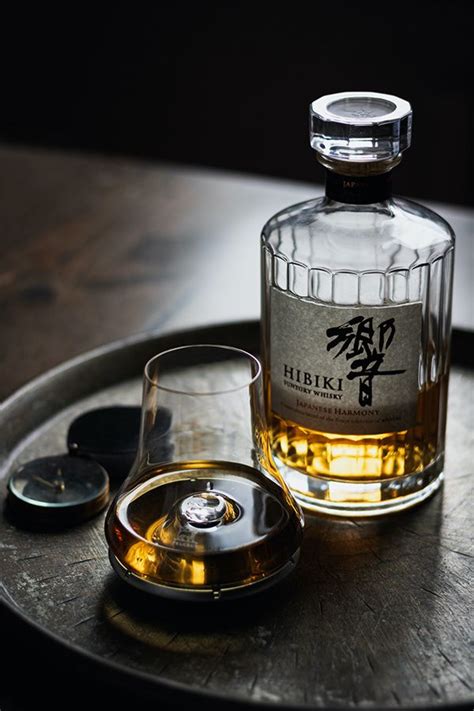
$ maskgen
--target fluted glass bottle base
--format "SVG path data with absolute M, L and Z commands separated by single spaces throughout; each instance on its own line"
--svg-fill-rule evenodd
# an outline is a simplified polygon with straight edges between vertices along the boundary
M 441 455 L 423 471 L 398 477 L 359 482 L 344 480 L 332 480 L 309 475 L 289 467 L 276 458 L 276 463 L 295 497 L 304 509 L 340 517 L 356 517 L 379 516 L 409 508 L 423 501 L 437 491 L 443 480 L 444 457 Z

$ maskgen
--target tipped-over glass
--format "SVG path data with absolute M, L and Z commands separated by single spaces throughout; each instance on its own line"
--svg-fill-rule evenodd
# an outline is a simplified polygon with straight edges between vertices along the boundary
M 106 521 L 106 533 L 112 566 L 119 575 L 133 585 L 167 597 L 189 599 L 214 599 L 243 595 L 272 584 L 291 571 L 297 562 L 302 535 L 303 516 L 273 462 L 265 419 L 261 365 L 255 357 L 241 350 L 225 346 L 199 345 L 172 349 L 155 356 L 145 366 L 140 440 L 138 453 L 131 471 L 109 510 Z

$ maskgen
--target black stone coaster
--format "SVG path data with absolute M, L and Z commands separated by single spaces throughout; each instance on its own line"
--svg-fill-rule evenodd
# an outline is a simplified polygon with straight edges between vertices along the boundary
M 67 446 L 71 454 L 86 457 L 100 463 L 113 479 L 123 479 L 128 473 L 133 463 L 138 446 L 139 439 L 141 411 L 139 407 L 119 406 L 96 409 L 83 413 L 72 422 L 69 428 L 67 436 Z
M 125 478 L 132 467 L 139 444 L 141 409 L 137 407 L 125 406 L 114 406 L 91 410 L 82 414 L 73 421 L 69 428 L 67 438 L 67 446 L 71 454 L 89 458 L 101 464 L 115 481 Z M 155 426 L 151 432 L 147 444 L 148 449 L 152 451 L 157 460 L 166 459 L 170 452 L 170 446 L 167 440 L 167 435 L 171 425 L 171 412 L 165 408 L 161 408 L 157 414 Z
M 24 464 L 15 470 L 10 477 L 8 484 L 7 508 L 14 521 L 21 524 L 37 524 L 57 526 L 73 525 L 87 519 L 101 511 L 109 500 L 109 479 L 105 470 L 97 462 L 82 458 L 61 455 L 35 459 Z

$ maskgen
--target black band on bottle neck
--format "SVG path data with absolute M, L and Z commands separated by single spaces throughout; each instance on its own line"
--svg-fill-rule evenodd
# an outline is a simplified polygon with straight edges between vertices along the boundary
M 326 170 L 326 196 L 330 199 L 343 203 L 354 204 L 368 204 L 381 202 L 390 198 L 392 190 L 391 187 L 391 171 L 380 174 L 371 176 L 347 176 L 338 174 L 331 170 Z

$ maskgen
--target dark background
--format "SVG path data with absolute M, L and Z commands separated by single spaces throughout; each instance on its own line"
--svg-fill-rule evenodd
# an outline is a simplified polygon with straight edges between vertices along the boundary
M 345 2 L 316 0 L 311 3 L 213 3 L 209 2 L 98 4 L 94 7 L 68 4 L 49 10 L 41 3 L 36 8 L 16 6 L 15 13 L 3 11 L 1 26 L 2 67 L 0 141 L 51 146 L 205 165 L 292 179 L 322 181 L 322 171 L 308 146 L 308 104 L 324 93 L 348 90 L 373 90 L 396 94 L 411 101 L 414 111 L 414 143 L 396 177 L 396 191 L 417 197 L 464 204 L 472 202 L 469 177 L 471 144 L 469 133 L 470 93 L 473 34 L 470 2 Z

